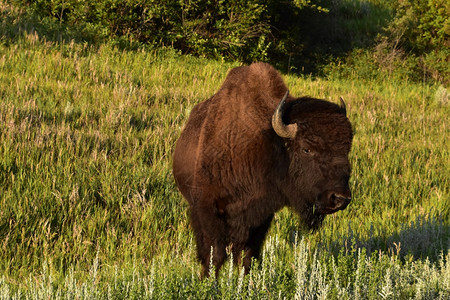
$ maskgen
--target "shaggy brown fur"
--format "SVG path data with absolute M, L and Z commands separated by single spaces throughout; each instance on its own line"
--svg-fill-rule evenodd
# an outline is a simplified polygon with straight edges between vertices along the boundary
M 282 111 L 283 124 L 297 124 L 294 138 L 279 137 L 272 124 L 272 117 L 287 88 L 278 72 L 268 64 L 256 63 L 249 66 L 238 67 L 231 70 L 219 91 L 209 99 L 194 107 L 187 123 L 176 145 L 173 164 L 173 173 L 179 189 L 190 205 L 191 222 L 196 238 L 198 257 L 202 264 L 205 276 L 209 268 L 211 249 L 213 254 L 213 263 L 217 272 L 226 258 L 226 247 L 230 246 L 236 262 L 240 261 L 243 252 L 243 264 L 247 272 L 252 258 L 259 255 L 263 241 L 275 212 L 285 206 L 294 207 L 309 228 L 314 229 L 320 226 L 324 216 L 346 207 L 351 197 L 348 183 L 350 172 L 348 157 L 352 141 L 352 128 L 343 108 L 331 102 L 306 97 L 298 98 L 288 97 Z

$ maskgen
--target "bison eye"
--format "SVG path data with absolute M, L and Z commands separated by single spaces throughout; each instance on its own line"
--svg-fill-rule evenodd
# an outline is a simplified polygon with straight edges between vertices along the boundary
M 307 154 L 310 154 L 311 152 L 311 150 L 307 148 L 304 148 L 302 151 Z

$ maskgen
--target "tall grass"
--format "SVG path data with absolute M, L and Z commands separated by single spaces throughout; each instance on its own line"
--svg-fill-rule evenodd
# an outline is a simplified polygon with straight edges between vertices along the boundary
M 354 199 L 347 210 L 328 216 L 321 231 L 311 234 L 300 231 L 298 218 L 288 209 L 280 210 L 272 224 L 261 261 L 255 262 L 249 276 L 243 276 L 240 268 L 227 264 L 218 277 L 201 281 L 185 202 L 177 191 L 171 172 L 171 155 L 174 144 L 193 106 L 213 94 L 234 64 L 183 56 L 169 49 L 128 51 L 106 44 L 96 47 L 73 42 L 49 42 L 34 31 L 20 33 L 12 40 L 0 40 L 0 298 L 229 298 L 298 298 L 302 299 L 371 298 L 447 298 L 450 292 L 449 241 L 449 183 L 448 104 L 435 99 L 436 91 L 444 87 L 389 81 L 364 81 L 348 79 L 318 79 L 284 76 L 293 95 L 309 95 L 336 101 L 339 95 L 344 97 L 356 132 L 351 158 L 353 169 L 351 184 Z
M 189 267 L 181 265 L 168 258 L 156 258 L 147 271 L 135 262 L 127 268 L 115 268 L 107 280 L 99 280 L 100 266 L 98 258 L 94 259 L 87 275 L 81 279 L 77 278 L 73 269 L 69 270 L 60 284 L 55 281 L 56 276 L 45 262 L 39 274 L 31 275 L 24 282 L 25 289 L 13 289 L 6 281 L 5 277 L 0 278 L 0 299 L 188 299 L 237 299 L 241 298 L 260 299 L 418 299 L 448 299 L 450 288 L 450 254 L 440 256 L 436 263 L 432 263 L 428 259 L 404 262 L 396 255 L 387 255 L 381 251 L 368 255 L 364 248 L 353 248 L 349 253 L 341 251 L 336 257 L 320 250 L 312 250 L 310 244 L 303 238 L 293 245 L 288 245 L 277 238 L 270 237 L 265 245 L 261 262 L 255 262 L 249 274 L 245 277 L 243 268 L 237 268 L 228 262 L 219 278 L 215 278 L 213 271 L 211 277 L 201 281 Z

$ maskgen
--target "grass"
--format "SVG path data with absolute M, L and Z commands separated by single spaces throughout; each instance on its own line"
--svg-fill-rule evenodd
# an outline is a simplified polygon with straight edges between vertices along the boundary
M 169 49 L 122 50 L 108 43 L 97 46 L 74 42 L 51 42 L 32 31 L 23 31 L 12 39 L 0 39 L 0 298 L 155 298 L 220 298 L 379 299 L 447 299 L 450 294 L 449 166 L 448 103 L 435 100 L 445 87 L 396 81 L 394 77 L 375 80 L 284 76 L 293 95 L 309 95 L 335 101 L 343 95 L 356 133 L 351 158 L 353 169 L 351 184 L 354 200 L 346 210 L 328 217 L 320 231 L 312 234 L 299 230 L 299 219 L 288 208 L 277 213 L 265 245 L 263 259 L 254 263 L 251 275 L 243 277 L 240 269 L 227 264 L 217 279 L 200 280 L 192 233 L 189 227 L 187 205 L 177 190 L 171 172 L 171 155 L 174 144 L 194 105 L 212 95 L 235 64 L 183 56 Z

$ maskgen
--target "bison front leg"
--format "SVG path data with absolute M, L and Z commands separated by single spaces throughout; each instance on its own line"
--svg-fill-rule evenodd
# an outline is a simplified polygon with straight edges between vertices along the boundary
M 270 227 L 271 222 L 273 218 L 274 214 L 271 214 L 260 226 L 256 227 L 250 229 L 250 233 L 247 242 L 246 246 L 251 250 L 252 257 L 254 257 L 258 260 L 260 258 L 260 254 L 264 240 Z
M 232 234 L 231 238 L 232 246 L 232 251 L 235 264 L 243 266 L 245 274 L 248 274 L 250 270 L 252 257 L 253 258 L 259 259 L 260 254 L 265 237 L 269 228 L 274 215 L 272 214 L 264 220 L 259 226 L 248 227 L 243 224 L 239 225 L 240 221 L 232 227 L 230 231 Z

